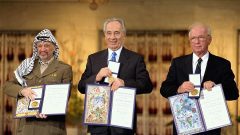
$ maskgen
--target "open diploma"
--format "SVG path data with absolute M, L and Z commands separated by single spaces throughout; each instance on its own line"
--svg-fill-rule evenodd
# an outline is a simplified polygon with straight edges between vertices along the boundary
M 202 132 L 214 129 L 219 128 L 233 124 L 232 123 L 229 114 L 224 95 L 221 84 L 219 84 L 212 88 L 212 91 L 203 90 L 200 98 L 198 99 L 189 98 L 187 94 L 188 93 L 180 94 L 175 96 L 169 97 L 170 104 L 173 116 L 174 116 L 174 121 L 178 134 L 182 135 L 185 134 L 190 134 Z
M 133 127 L 133 120 L 135 104 L 136 90 L 133 88 L 121 87 L 114 92 L 111 91 L 109 86 L 107 85 L 87 85 L 85 99 L 84 114 L 84 118 L 83 123 L 89 125 L 107 125 L 125 128 L 132 129 Z
M 35 100 L 31 101 L 23 97 L 18 97 L 17 102 L 17 106 L 16 111 L 15 118 L 28 117 L 35 117 L 35 116 L 38 112 L 41 113 L 48 115 L 59 115 L 64 114 L 66 113 L 67 103 L 69 95 L 70 88 L 70 84 L 53 84 L 49 85 L 45 85 L 41 86 L 31 87 L 34 92 L 36 93 L 35 98 Z

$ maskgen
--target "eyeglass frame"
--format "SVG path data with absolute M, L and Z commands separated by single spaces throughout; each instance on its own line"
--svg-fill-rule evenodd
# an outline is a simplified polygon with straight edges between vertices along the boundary
M 201 35 L 202 36 L 195 37 L 195 36 L 188 39 L 192 42 L 196 42 L 197 40 L 203 42 L 204 40 L 205 42 L 207 38 L 211 36 L 209 35 L 205 36 Z

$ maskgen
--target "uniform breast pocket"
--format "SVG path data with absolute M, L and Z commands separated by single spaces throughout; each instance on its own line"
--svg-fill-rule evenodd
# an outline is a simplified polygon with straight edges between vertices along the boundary
M 53 74 L 50 74 L 44 78 L 46 84 L 54 84 L 61 83 L 61 79 L 59 75 L 60 74 L 55 73 L 51 73 Z

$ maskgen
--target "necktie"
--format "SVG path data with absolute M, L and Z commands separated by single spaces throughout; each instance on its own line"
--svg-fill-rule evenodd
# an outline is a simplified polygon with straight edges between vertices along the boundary
M 111 61 L 116 62 L 116 57 L 117 53 L 116 52 L 112 52 Z
M 199 57 L 198 61 L 195 72 L 195 74 L 201 74 L 201 65 L 202 59 L 200 58 Z

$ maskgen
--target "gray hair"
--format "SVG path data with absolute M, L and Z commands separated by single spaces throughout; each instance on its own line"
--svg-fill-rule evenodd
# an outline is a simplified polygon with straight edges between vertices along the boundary
M 126 34 L 126 30 L 124 20 L 120 18 L 112 17 L 114 18 L 111 18 L 107 19 L 104 23 L 103 30 L 104 34 L 106 32 L 106 28 L 107 24 L 111 22 L 116 21 L 120 23 L 122 27 L 122 33 L 123 31 L 125 35 Z
M 194 22 L 191 26 L 190 24 L 189 31 L 189 35 L 190 37 L 191 30 L 196 27 L 204 27 L 207 31 L 207 33 L 210 37 L 211 35 L 211 28 L 207 25 L 203 23 L 197 22 L 195 24 Z

